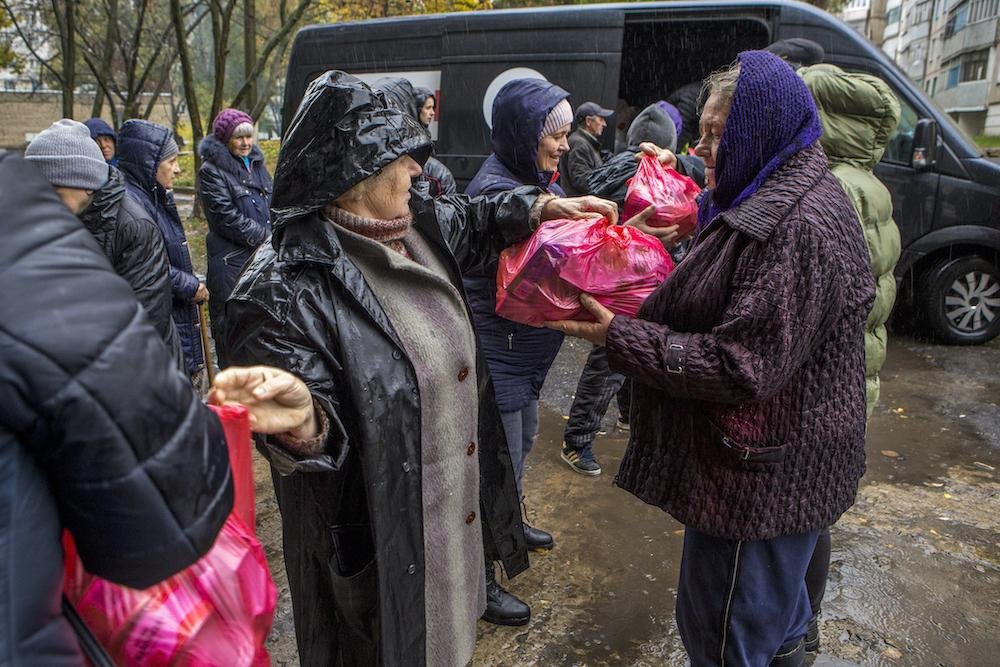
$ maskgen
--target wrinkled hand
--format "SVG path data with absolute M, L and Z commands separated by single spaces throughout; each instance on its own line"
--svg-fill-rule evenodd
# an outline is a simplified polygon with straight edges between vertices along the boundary
M 192 299 L 193 302 L 199 304 L 204 302 L 209 299 L 209 291 L 204 283 L 200 283 Z
M 554 198 L 545 203 L 541 212 L 541 220 L 591 218 L 603 217 L 614 225 L 618 219 L 618 212 L 617 205 L 613 202 L 593 196 L 584 196 L 573 198 Z
M 671 151 L 667 149 L 661 148 L 650 142 L 642 142 L 639 147 L 641 152 L 636 154 L 636 158 L 641 158 L 643 154 L 657 158 L 660 163 L 666 167 L 673 169 L 677 169 L 677 159 L 675 154 Z
M 230 367 L 216 375 L 208 399 L 209 403 L 219 405 L 234 403 L 242 404 L 249 410 L 251 429 L 257 433 L 271 434 L 288 433 L 296 438 L 307 439 L 317 436 L 317 421 L 313 405 L 313 398 L 305 384 L 298 378 L 285 370 L 264 366 Z
M 663 227 L 655 227 L 648 225 L 645 221 L 651 217 L 655 212 L 655 206 L 651 205 L 628 220 L 624 224 L 635 228 L 658 239 L 666 249 L 669 249 L 684 239 L 678 237 L 679 225 L 674 225 Z
M 562 332 L 568 335 L 584 339 L 596 345 L 601 346 L 605 345 L 608 328 L 614 316 L 613 312 L 603 306 L 591 295 L 585 293 L 580 295 L 580 303 L 596 318 L 597 322 L 579 322 L 571 320 L 553 321 L 545 321 L 544 326 Z

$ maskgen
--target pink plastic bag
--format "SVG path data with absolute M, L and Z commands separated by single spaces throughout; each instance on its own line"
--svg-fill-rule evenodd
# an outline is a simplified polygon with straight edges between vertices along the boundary
M 145 590 L 138 590 L 111 583 L 85 572 L 68 533 L 64 534 L 66 557 L 64 593 L 116 665 L 154 667 L 170 665 L 245 667 L 263 667 L 271 664 L 264 643 L 272 624 L 277 592 L 269 572 L 261 544 L 234 513 L 228 518 L 210 551 L 199 561 L 177 574 Z
M 544 222 L 529 239 L 506 249 L 501 253 L 497 278 L 497 314 L 508 319 L 539 327 L 543 322 L 568 319 L 590 322 L 594 319 L 579 301 L 579 294 L 587 292 L 616 314 L 634 316 L 645 298 L 661 284 L 673 269 L 673 260 L 657 239 L 632 227 L 611 225 L 604 218 L 593 220 L 556 220 Z
M 700 192 L 700 188 L 692 179 L 664 166 L 654 157 L 645 155 L 641 160 L 635 175 L 630 179 L 622 214 L 623 220 L 627 221 L 651 205 L 656 205 L 656 212 L 645 222 L 652 227 L 661 227 L 679 225 L 678 236 L 685 236 L 695 228 L 697 221 L 697 205 L 696 198 Z
M 230 404 L 222 406 L 208 406 L 219 418 L 224 430 L 233 478 L 234 496 L 233 512 L 238 515 L 245 525 L 255 531 L 255 491 L 252 465 L 249 413 L 246 407 L 238 404 Z

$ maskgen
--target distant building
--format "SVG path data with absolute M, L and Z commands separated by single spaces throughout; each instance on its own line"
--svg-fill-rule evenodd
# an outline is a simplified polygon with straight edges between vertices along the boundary
M 970 135 L 990 134 L 1000 136 L 1000 0 L 887 0 L 884 39 L 881 47 L 916 84 L 920 86 Z M 844 5 L 840 17 L 861 34 L 868 34 L 870 0 L 851 0 Z

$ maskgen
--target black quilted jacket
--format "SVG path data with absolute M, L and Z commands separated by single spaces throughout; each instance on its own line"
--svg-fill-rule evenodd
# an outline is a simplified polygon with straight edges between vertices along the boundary
M 818 143 L 794 156 L 745 202 L 719 216 L 702 231 L 695 247 L 665 283 L 645 302 L 636 319 L 615 316 L 608 333 L 607 348 L 611 367 L 634 378 L 631 439 L 615 483 L 696 529 L 720 538 L 754 540 L 809 531 L 831 525 L 852 503 L 864 468 L 865 404 L 863 330 L 875 291 L 866 246 L 854 209 L 827 167 L 827 160 Z

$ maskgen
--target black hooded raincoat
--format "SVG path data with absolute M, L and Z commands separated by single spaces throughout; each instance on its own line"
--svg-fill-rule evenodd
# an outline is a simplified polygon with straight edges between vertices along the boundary
M 419 665 L 425 662 L 424 565 L 421 482 L 421 403 L 415 371 L 391 324 L 358 268 L 346 257 L 334 226 L 323 219 L 322 208 L 341 194 L 407 153 L 421 162 L 430 152 L 430 139 L 418 122 L 388 107 L 383 97 L 342 72 L 328 72 L 312 83 L 285 137 L 275 175 L 272 242 L 256 251 L 226 305 L 226 342 L 234 364 L 264 363 L 287 369 L 304 380 L 331 422 L 323 455 L 299 459 L 269 440 L 262 449 L 272 463 L 283 522 L 285 561 L 292 597 L 302 665 L 361 664 Z M 493 260 L 504 247 L 529 235 L 529 213 L 540 189 L 527 187 L 499 196 L 470 199 L 461 195 L 434 200 L 411 191 L 414 225 L 449 268 L 453 284 L 462 292 L 461 272 Z M 510 577 L 528 567 L 513 472 L 486 365 L 477 358 L 480 399 L 479 425 L 480 499 L 484 541 L 488 556 L 502 561 Z

